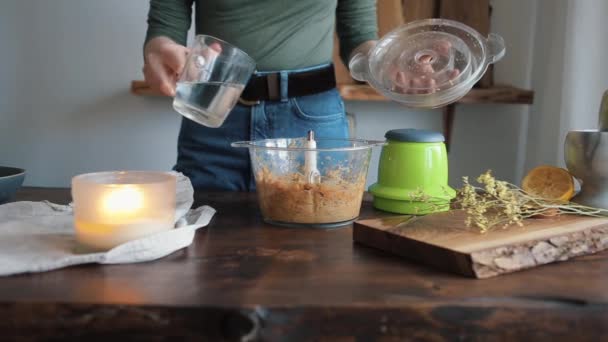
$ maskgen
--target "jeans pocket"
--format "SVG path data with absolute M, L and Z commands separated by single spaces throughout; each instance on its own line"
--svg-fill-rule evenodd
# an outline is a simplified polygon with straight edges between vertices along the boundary
M 332 122 L 345 116 L 344 108 L 344 104 L 336 88 L 322 93 L 298 97 L 295 97 L 290 99 L 293 109 L 297 117 L 306 121 L 312 121 L 320 123 L 325 122 Z

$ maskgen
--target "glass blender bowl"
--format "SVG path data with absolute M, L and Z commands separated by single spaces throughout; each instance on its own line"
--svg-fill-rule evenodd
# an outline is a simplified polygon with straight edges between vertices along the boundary
M 244 147 L 249 149 L 256 185 L 260 207 L 264 220 L 269 223 L 282 226 L 299 227 L 330 228 L 343 226 L 355 220 L 359 215 L 365 187 L 372 147 L 383 145 L 385 142 L 354 139 L 321 139 L 313 141 L 305 138 L 272 139 L 238 142 L 233 143 L 232 147 Z

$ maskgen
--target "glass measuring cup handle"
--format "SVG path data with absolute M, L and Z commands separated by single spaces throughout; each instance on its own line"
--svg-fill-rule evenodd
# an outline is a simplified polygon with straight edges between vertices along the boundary
M 356 80 L 365 82 L 369 73 L 368 61 L 368 57 L 366 53 L 359 52 L 354 55 L 349 62 L 349 68 L 351 76 Z

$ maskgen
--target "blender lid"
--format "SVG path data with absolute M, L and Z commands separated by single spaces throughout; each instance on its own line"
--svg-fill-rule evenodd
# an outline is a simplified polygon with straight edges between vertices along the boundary
M 456 21 L 441 19 L 418 20 L 402 26 L 385 35 L 368 54 L 364 69 L 361 64 L 351 62 L 351 72 L 355 79 L 363 78 L 373 87 L 384 95 L 392 99 L 414 107 L 434 108 L 454 102 L 466 94 L 485 72 L 488 65 L 497 61 L 504 55 L 504 41 L 500 36 L 492 34 L 487 38 L 468 26 Z
M 388 131 L 385 135 L 386 139 L 395 141 L 404 142 L 430 143 L 439 142 L 444 142 L 445 140 L 444 136 L 440 133 L 435 131 L 419 129 L 413 129 L 410 128 L 406 129 L 397 129 Z

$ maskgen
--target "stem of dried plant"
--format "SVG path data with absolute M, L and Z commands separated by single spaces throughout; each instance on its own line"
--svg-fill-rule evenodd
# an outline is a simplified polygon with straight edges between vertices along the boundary
M 549 200 L 530 195 L 515 185 L 505 181 L 497 180 L 492 174 L 490 170 L 476 178 L 479 187 L 470 183 L 468 177 L 463 177 L 463 187 L 459 189 L 454 204 L 466 212 L 467 216 L 465 222 L 468 227 L 475 226 L 483 233 L 498 227 L 506 227 L 513 224 L 523 226 L 523 219 L 541 216 L 576 215 L 595 217 L 603 217 L 608 216 L 608 210 L 585 206 L 574 203 Z

